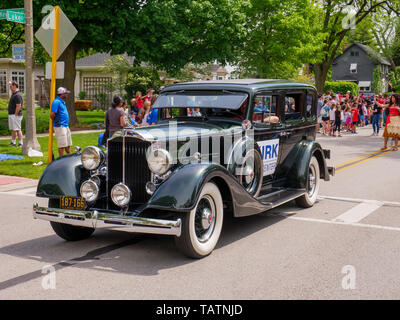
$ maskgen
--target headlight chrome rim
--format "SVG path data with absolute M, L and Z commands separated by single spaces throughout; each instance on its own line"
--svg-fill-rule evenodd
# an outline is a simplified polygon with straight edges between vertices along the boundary
M 161 175 L 165 174 L 171 168 L 172 162 L 172 158 L 170 154 L 167 150 L 159 148 L 151 148 L 150 146 L 147 156 L 147 160 L 150 171 L 154 173 L 154 174 Z M 158 160 L 155 158 L 159 158 Z
M 95 146 L 90 146 L 85 148 L 81 154 L 81 161 L 84 168 L 88 170 L 95 170 L 98 168 L 104 163 L 105 159 L 105 155 L 103 151 L 99 148 Z
M 92 203 L 94 202 L 98 199 L 99 193 L 99 186 L 95 182 L 91 180 L 86 180 L 88 181 L 83 182 L 80 188 L 80 193 L 83 199 L 84 198 L 88 203 Z M 88 196 L 89 191 L 90 192 L 92 192 L 92 195 Z M 86 187 L 86 191 L 85 189 Z
M 114 204 L 118 206 L 123 208 L 128 206 L 131 200 L 132 196 L 131 189 L 130 191 L 129 187 L 122 183 L 121 183 L 114 185 L 114 186 L 111 191 L 111 198 Z M 122 200 L 118 200 L 118 198 L 117 197 L 121 195 L 121 191 L 125 193 L 125 198 Z

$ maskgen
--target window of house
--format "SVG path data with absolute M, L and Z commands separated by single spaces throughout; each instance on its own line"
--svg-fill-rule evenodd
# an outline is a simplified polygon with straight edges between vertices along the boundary
M 11 74 L 11 80 L 17 82 L 19 86 L 19 91 L 22 93 L 26 92 L 25 91 L 25 71 L 12 71 Z
M 277 116 L 278 96 L 276 95 L 261 94 L 256 96 L 254 99 L 253 108 L 253 122 L 256 123 L 269 123 L 268 118 L 271 116 Z
M 7 74 L 6 70 L 0 70 L 0 94 L 3 94 L 7 93 Z
M 350 72 L 353 73 L 357 73 L 357 64 L 355 63 L 353 64 L 351 64 L 350 67 Z
M 287 94 L 285 97 L 284 106 L 285 117 L 285 121 L 287 120 L 291 120 L 300 119 L 302 116 L 303 100 L 303 95 L 304 94 L 300 93 L 293 94 L 295 93 L 291 94 Z
M 359 56 L 359 52 L 357 51 L 351 51 L 351 56 Z

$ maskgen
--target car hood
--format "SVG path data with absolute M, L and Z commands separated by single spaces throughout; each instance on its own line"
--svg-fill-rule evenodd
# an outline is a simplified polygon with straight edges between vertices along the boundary
M 242 131 L 242 127 L 238 124 L 224 122 L 220 124 L 213 122 L 203 121 L 205 122 L 183 121 L 171 121 L 166 123 L 145 127 L 140 127 L 133 129 L 126 129 L 125 131 L 128 136 L 137 136 L 148 141 L 157 141 L 175 139 L 183 140 L 194 136 L 199 137 L 199 136 L 203 137 L 208 136 L 219 135 L 233 132 L 238 133 Z

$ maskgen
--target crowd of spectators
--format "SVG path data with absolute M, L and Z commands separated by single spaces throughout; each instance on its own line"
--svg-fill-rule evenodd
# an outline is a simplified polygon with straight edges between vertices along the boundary
M 331 90 L 325 94 L 319 96 L 318 103 L 318 133 L 329 136 L 338 137 L 342 137 L 342 133 L 357 134 L 357 128 L 372 125 L 373 129 L 371 136 L 378 136 L 382 128 L 384 128 L 385 147 L 381 149 L 387 149 L 387 138 L 393 138 L 394 142 L 394 151 L 397 151 L 398 140 L 400 132 L 397 132 L 397 114 L 400 110 L 399 101 L 398 97 L 394 95 L 390 95 L 386 97 L 382 94 L 365 96 L 363 93 L 358 96 L 351 96 L 350 91 L 345 94 L 338 92 L 335 95 Z M 388 124 L 390 124 L 388 134 L 386 134 Z

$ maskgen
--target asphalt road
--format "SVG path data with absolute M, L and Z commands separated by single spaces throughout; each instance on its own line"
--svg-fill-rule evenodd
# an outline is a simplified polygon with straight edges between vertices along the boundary
M 238 219 L 226 219 L 218 246 L 211 256 L 201 260 L 191 260 L 180 254 L 175 248 L 173 239 L 165 236 L 133 235 L 122 232 L 98 231 L 89 239 L 78 243 L 66 242 L 56 236 L 47 222 L 32 219 L 32 204 L 36 201 L 45 206 L 46 199 L 35 199 L 33 188 L 0 192 L 0 299 L 225 299 L 400 299 L 400 187 L 400 152 L 377 153 L 383 142 L 381 137 L 370 137 L 371 128 L 360 129 L 359 135 L 347 135 L 342 138 L 322 137 L 317 138 L 324 148 L 332 149 L 331 164 L 341 168 L 331 182 L 322 182 L 318 203 L 311 209 L 300 209 L 291 203 L 257 216 Z M 54 275 L 47 270 L 56 270 Z

